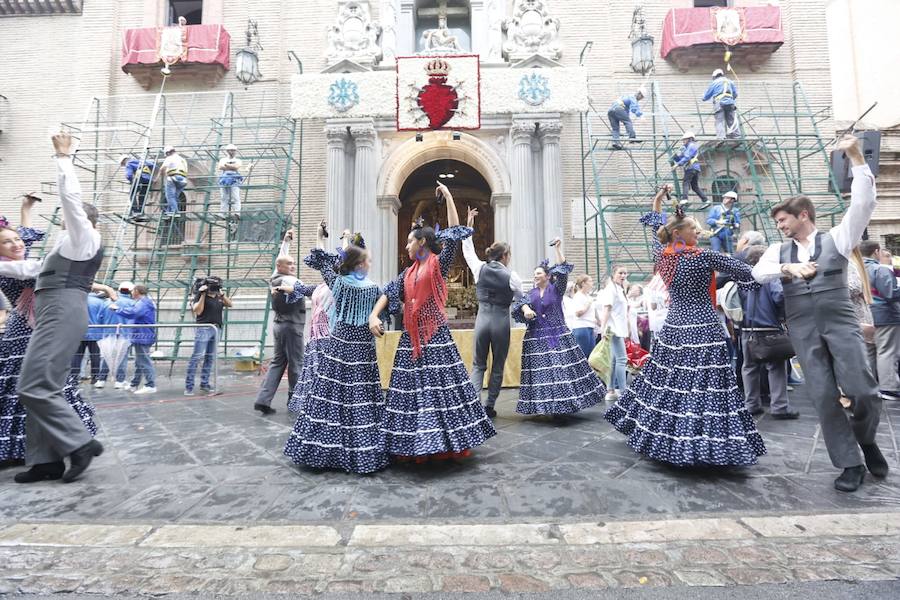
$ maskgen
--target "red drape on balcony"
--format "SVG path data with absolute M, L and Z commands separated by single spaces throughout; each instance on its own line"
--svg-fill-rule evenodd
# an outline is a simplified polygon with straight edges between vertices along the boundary
M 670 10 L 664 20 L 661 45 L 661 57 L 666 58 L 672 50 L 699 45 L 723 43 L 716 35 L 716 21 L 715 10 L 708 8 L 684 8 Z M 743 29 L 743 34 L 738 44 L 783 43 L 784 39 L 780 8 L 776 6 L 758 6 L 732 9 L 740 13 Z
M 230 65 L 230 35 L 222 25 L 186 25 L 187 49 L 186 63 L 196 63 L 219 64 L 227 70 Z M 125 29 L 123 36 L 121 64 L 123 68 L 127 65 L 140 64 L 156 64 L 160 62 L 159 53 L 160 28 Z

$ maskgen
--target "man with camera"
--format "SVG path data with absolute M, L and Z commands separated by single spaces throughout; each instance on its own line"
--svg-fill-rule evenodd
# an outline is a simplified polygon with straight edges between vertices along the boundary
M 212 368 L 216 355 L 217 342 L 223 325 L 223 310 L 232 306 L 232 300 L 223 294 L 221 277 L 210 276 L 196 280 L 191 307 L 196 323 L 212 325 L 216 327 L 200 327 L 195 330 L 194 349 L 187 368 L 184 396 L 193 396 L 195 376 L 198 362 L 203 357 L 201 372 L 200 390 L 207 393 L 213 393 L 209 381 Z

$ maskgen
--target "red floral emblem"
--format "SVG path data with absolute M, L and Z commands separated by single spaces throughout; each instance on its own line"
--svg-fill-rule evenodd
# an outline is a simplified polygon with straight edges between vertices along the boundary
M 447 83 L 447 78 L 450 67 L 449 63 L 445 60 L 439 58 L 428 62 L 426 67 L 429 83 L 422 88 L 417 97 L 417 102 L 419 106 L 429 119 L 429 126 L 433 129 L 438 129 L 445 125 L 454 115 L 459 105 L 459 97 L 456 89 Z

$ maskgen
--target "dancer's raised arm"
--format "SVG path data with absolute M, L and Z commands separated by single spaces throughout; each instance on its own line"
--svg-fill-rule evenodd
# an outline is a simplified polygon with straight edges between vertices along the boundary
M 440 195 L 445 199 L 447 207 L 447 215 L 448 227 L 458 226 L 460 223 L 454 200 L 448 188 L 443 184 L 437 181 L 437 186 L 436 193 Z

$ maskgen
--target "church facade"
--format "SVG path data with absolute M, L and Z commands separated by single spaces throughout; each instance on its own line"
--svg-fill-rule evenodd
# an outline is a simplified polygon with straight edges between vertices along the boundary
M 414 218 L 446 225 L 434 192 L 436 181 L 447 183 L 461 207 L 479 208 L 475 245 L 480 250 L 496 239 L 512 243 L 514 268 L 525 276 L 549 253 L 548 241 L 561 236 L 569 258 L 585 271 L 597 260 L 597 239 L 586 230 L 582 195 L 592 178 L 583 153 L 584 114 L 603 115 L 616 97 L 655 84 L 666 91 L 666 110 L 678 111 L 698 104 L 686 91 L 686 81 L 703 86 L 722 54 L 677 62 L 659 55 L 666 19 L 672 9 L 711 5 L 687 0 L 641 2 L 642 17 L 652 44 L 653 71 L 634 69 L 634 7 L 610 0 L 586 4 L 567 0 L 330 0 L 227 3 L 222 0 L 96 0 L 82 5 L 79 13 L 0 17 L 0 48 L 19 61 L 0 88 L 4 97 L 0 141 L 0 207 L 7 216 L 17 211 L 16 195 L 37 189 L 52 174 L 46 130 L 55 123 L 80 120 L 93 97 L 152 96 L 159 91 L 159 76 L 121 63 L 129 29 L 173 26 L 184 15 L 188 26 L 218 24 L 231 35 L 231 57 L 242 48 L 249 21 L 258 33 L 259 79 L 249 85 L 234 78 L 235 60 L 180 65 L 166 83 L 169 93 L 226 91 L 265 98 L 266 109 L 303 120 L 303 137 L 297 149 L 303 166 L 299 217 L 301 246 L 313 246 L 316 224 L 324 218 L 333 232 L 346 228 L 362 232 L 373 250 L 374 278 L 384 283 L 401 269 L 406 235 Z M 778 8 L 784 44 L 761 59 L 736 64 L 744 87 L 767 81 L 802 81 L 812 102 L 827 106 L 831 97 L 824 19 L 816 0 L 784 0 Z M 738 0 L 720 3 L 729 7 L 757 7 L 774 3 Z M 637 121 L 639 134 L 648 122 Z M 608 168 L 625 168 L 614 160 Z

